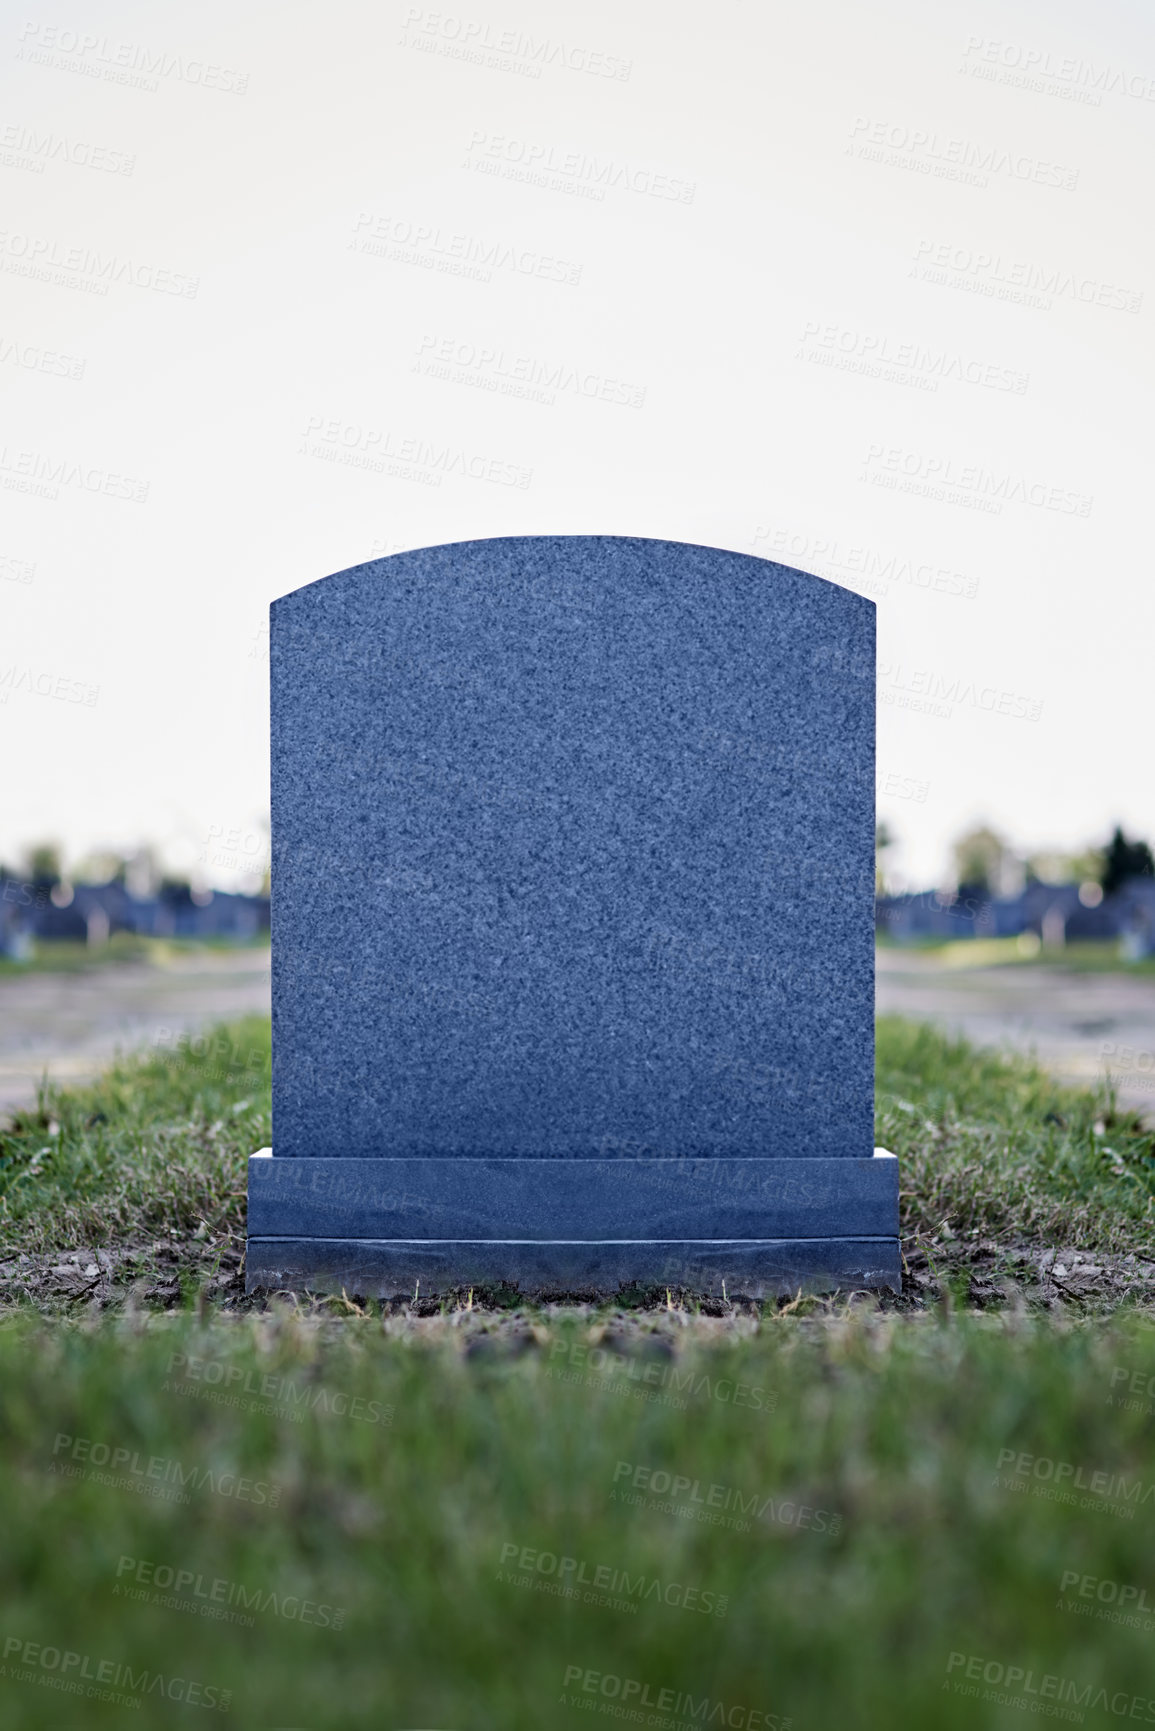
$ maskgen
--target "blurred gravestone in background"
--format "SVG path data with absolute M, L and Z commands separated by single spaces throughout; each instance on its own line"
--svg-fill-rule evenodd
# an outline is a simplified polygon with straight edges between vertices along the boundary
M 532 1292 L 576 1293 L 671 1285 L 755 1295 L 810 1285 L 898 1284 L 896 1161 L 873 1153 L 874 604 L 826 581 L 742 554 L 669 542 L 611 537 L 517 537 L 423 549 L 360 566 L 286 595 L 271 608 L 273 895 L 273 1151 L 250 1162 L 249 1286 L 315 1285 L 386 1295 L 506 1282 Z

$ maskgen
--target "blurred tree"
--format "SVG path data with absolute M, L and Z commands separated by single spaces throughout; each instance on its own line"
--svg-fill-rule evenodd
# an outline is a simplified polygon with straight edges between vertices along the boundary
M 156 850 L 146 842 L 125 858 L 125 886 L 131 896 L 143 899 L 149 899 L 157 894 L 162 874 Z
M 1111 894 L 1132 877 L 1155 877 L 1155 859 L 1146 841 L 1128 841 L 1120 826 L 1116 826 L 1114 833 L 1103 854 L 1103 867 L 1100 881 L 1104 894 Z
M 1015 855 L 1001 836 L 985 824 L 967 832 L 956 841 L 952 848 L 959 895 L 962 899 L 1005 894 L 1009 891 L 1018 863 Z
M 1100 881 L 1104 867 L 1104 849 L 1088 847 L 1074 854 L 1055 849 L 1036 852 L 1026 860 L 1027 881 L 1054 885 Z
M 77 883 L 100 885 L 115 883 L 124 885 L 127 868 L 126 859 L 114 849 L 99 848 L 88 853 L 76 864 L 73 878 Z
M 58 843 L 44 842 L 30 846 L 26 853 L 27 871 L 30 878 L 35 884 L 54 885 L 61 881 L 61 851 Z

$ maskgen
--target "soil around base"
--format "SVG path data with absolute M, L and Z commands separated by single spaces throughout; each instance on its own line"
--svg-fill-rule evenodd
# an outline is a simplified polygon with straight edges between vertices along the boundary
M 591 1314 L 611 1308 L 625 1333 L 651 1333 L 655 1316 L 710 1319 L 725 1332 L 743 1332 L 752 1317 L 841 1316 L 860 1307 L 886 1314 L 917 1316 L 945 1306 L 983 1311 L 1016 1308 L 1075 1315 L 1105 1314 L 1123 1307 L 1155 1309 L 1155 1257 L 1108 1255 L 1059 1246 L 1025 1246 L 982 1240 L 916 1238 L 903 1241 L 903 1290 L 750 1300 L 735 1292 L 727 1300 L 678 1288 L 629 1288 L 610 1294 L 577 1292 L 530 1303 L 512 1287 L 466 1290 L 410 1300 L 368 1300 L 356 1291 L 338 1295 L 260 1290 L 245 1294 L 244 1242 L 231 1237 L 222 1241 L 153 1240 L 129 1246 L 10 1256 L 0 1262 L 0 1314 L 29 1309 L 64 1320 L 123 1310 L 162 1311 L 194 1306 L 203 1314 L 246 1315 L 284 1303 L 313 1314 L 350 1315 L 370 1310 L 385 1317 L 413 1320 L 452 1316 L 488 1331 L 527 1316 L 565 1309 Z

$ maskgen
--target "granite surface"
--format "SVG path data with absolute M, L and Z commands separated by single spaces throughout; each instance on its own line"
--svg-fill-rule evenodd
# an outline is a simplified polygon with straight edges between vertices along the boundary
M 301 1288 L 356 1297 L 411 1298 L 505 1286 L 515 1288 L 524 1298 L 600 1298 L 614 1294 L 626 1301 L 639 1291 L 683 1290 L 736 1300 L 874 1288 L 901 1291 L 902 1274 L 897 1237 L 749 1241 L 384 1241 L 316 1238 L 249 1238 L 245 1277 L 249 1291 Z
M 257 1155 L 250 1160 L 248 1230 L 253 1237 L 335 1237 L 355 1239 L 502 1240 L 687 1240 L 818 1239 L 842 1236 L 881 1236 L 893 1230 L 898 1200 L 898 1162 L 892 1155 L 851 1161 L 706 1158 L 698 1160 L 551 1160 L 447 1158 L 283 1159 Z
M 271 607 L 274 1145 L 277 1158 L 597 1158 L 870 1160 L 873 1142 L 874 604 L 818 578 L 744 554 L 663 541 L 597 536 L 491 539 L 425 549 L 361 565 L 288 594 Z

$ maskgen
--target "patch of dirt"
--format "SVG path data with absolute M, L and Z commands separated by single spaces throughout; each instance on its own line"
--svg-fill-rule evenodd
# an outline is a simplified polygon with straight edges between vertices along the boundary
M 188 1292 L 223 1308 L 236 1308 L 244 1300 L 243 1245 L 239 1240 L 207 1241 L 165 1239 L 147 1241 L 134 1246 L 0 1256 L 0 1310 L 31 1306 L 48 1315 L 69 1314 L 81 1309 L 92 1312 L 129 1305 L 140 1308 L 165 1309 L 180 1305 Z
M 1017 1304 L 1051 1311 L 1073 1309 L 1081 1313 L 1111 1311 L 1123 1305 L 1140 1306 L 1155 1305 L 1155 1259 L 1134 1254 L 1112 1255 L 1057 1246 L 1029 1247 L 943 1237 L 927 1241 L 919 1239 L 904 1245 L 904 1300 L 918 1306 L 959 1297 L 970 1307 L 985 1309 Z
M 737 1339 L 775 1317 L 842 1319 L 863 1311 L 892 1316 L 917 1316 L 943 1307 L 980 1311 L 1014 1309 L 1075 1315 L 1104 1314 L 1123 1306 L 1155 1309 L 1155 1256 L 1113 1256 L 1062 1247 L 1027 1247 L 942 1235 L 903 1241 L 903 1293 L 858 1292 L 762 1301 L 725 1301 L 684 1292 L 606 1301 L 526 1304 L 514 1293 L 461 1292 L 417 1301 L 362 1302 L 357 1295 L 244 1292 L 244 1241 L 234 1236 L 213 1240 L 163 1238 L 124 1247 L 0 1255 L 0 1313 L 31 1308 L 47 1316 L 66 1317 L 112 1311 L 164 1312 L 193 1304 L 201 1314 L 236 1315 L 287 1308 L 318 1320 L 379 1314 L 385 1332 L 438 1338 L 448 1333 L 460 1336 L 470 1357 L 516 1356 L 549 1338 L 550 1326 L 563 1318 L 587 1323 L 592 1341 L 612 1353 L 667 1357 L 690 1335 L 697 1342 Z

